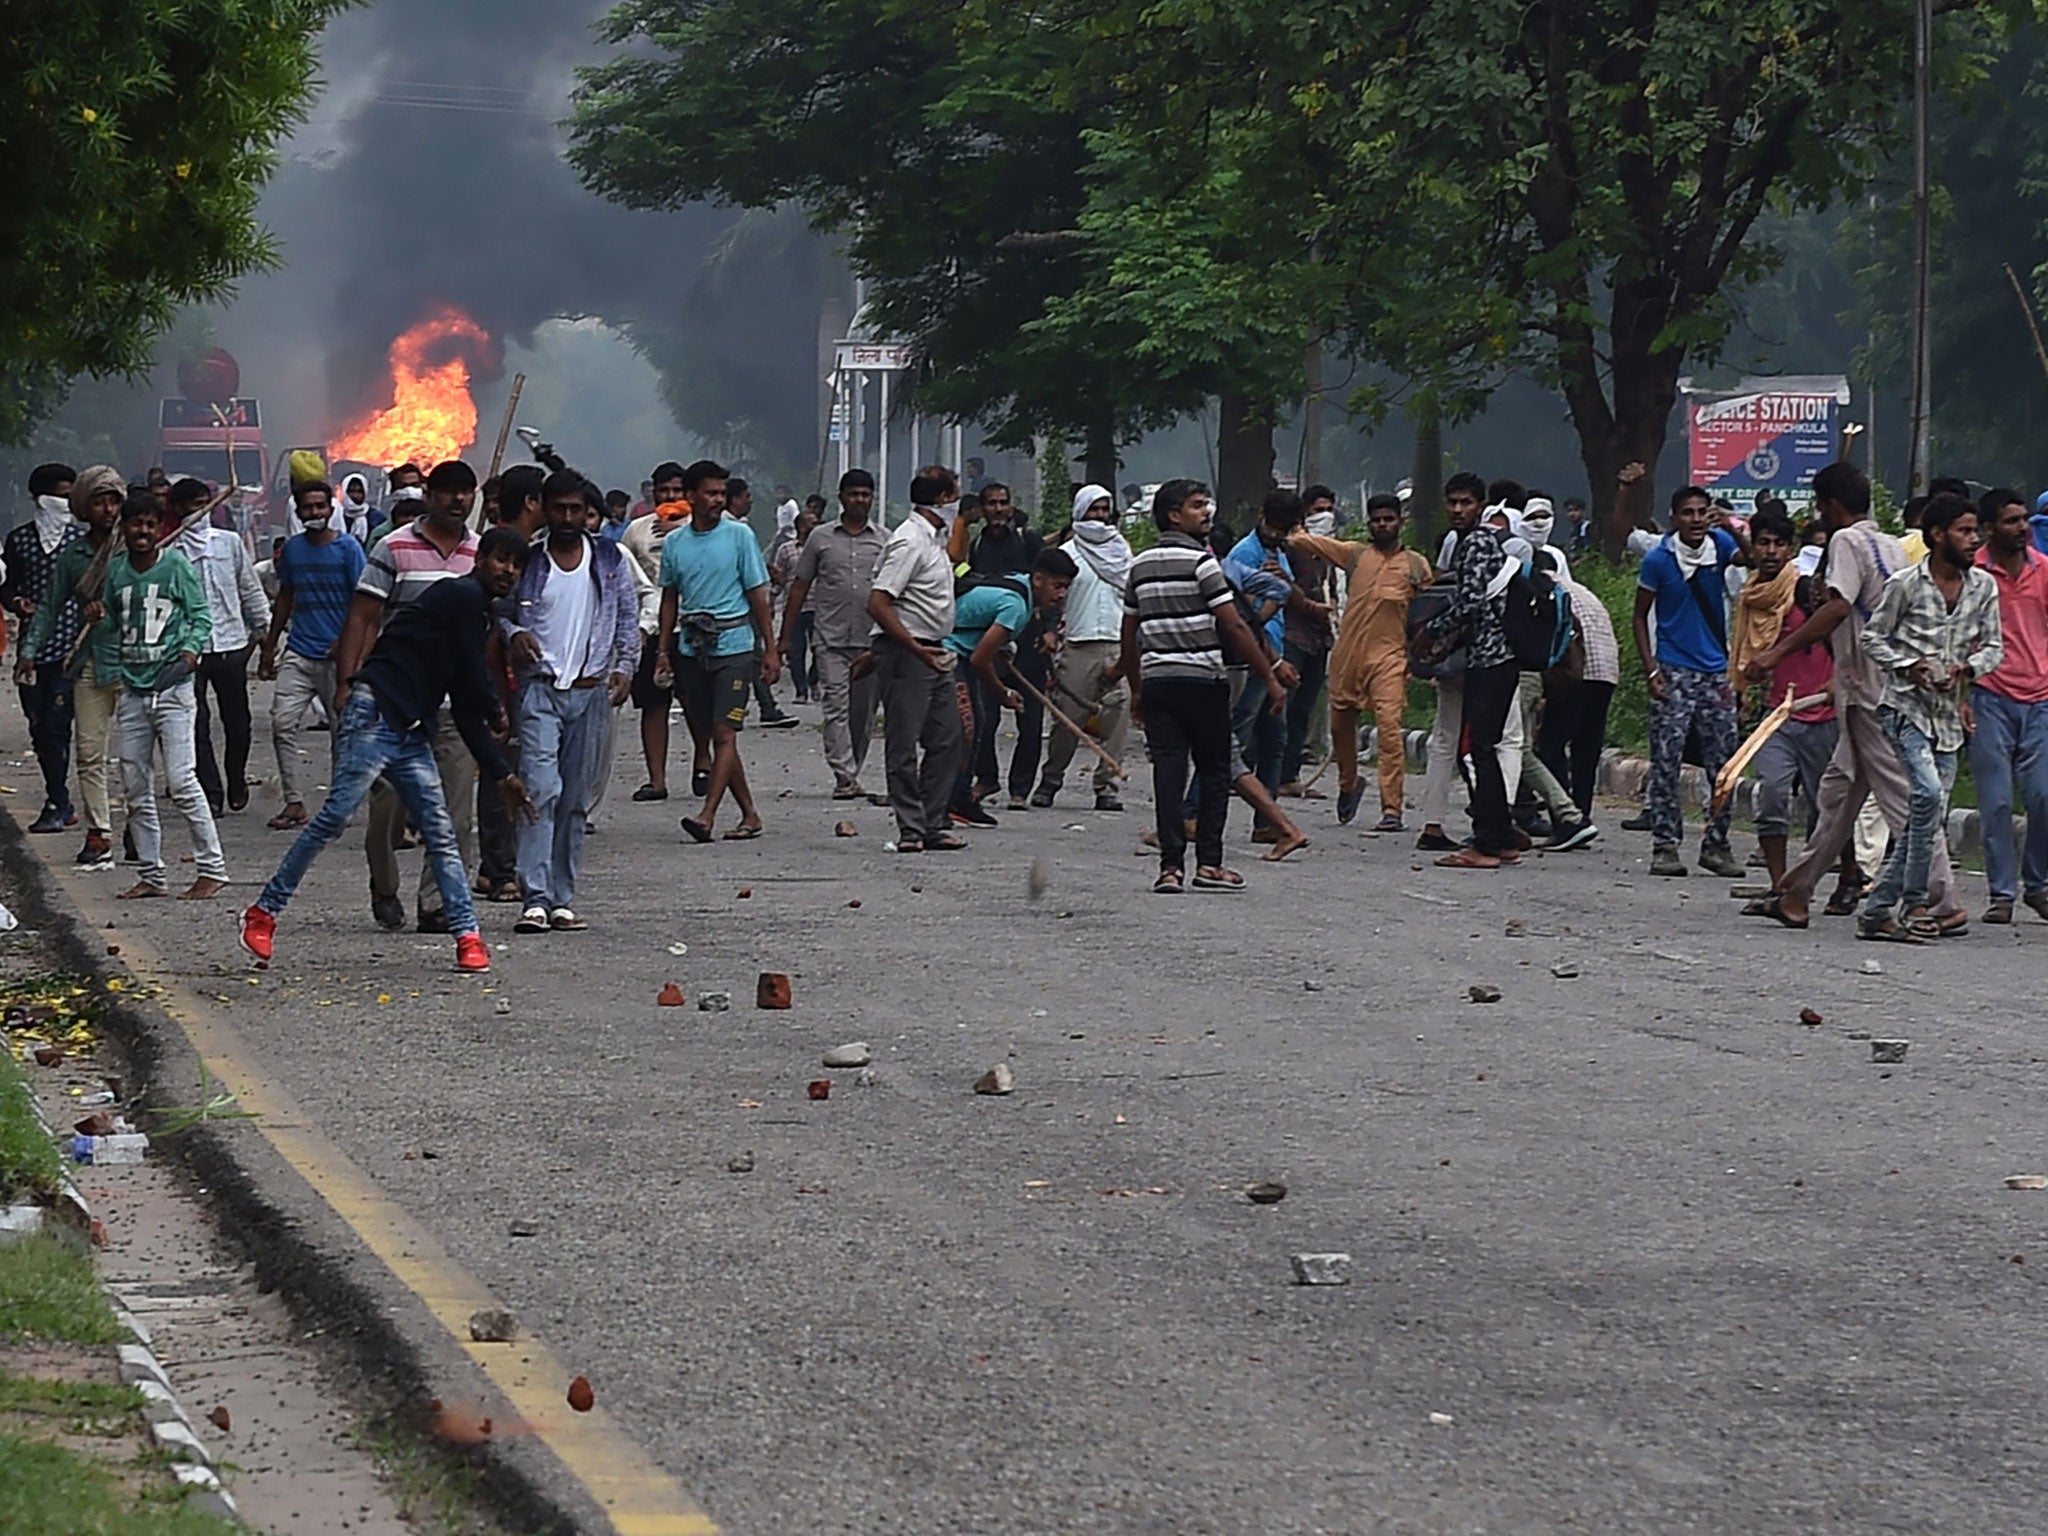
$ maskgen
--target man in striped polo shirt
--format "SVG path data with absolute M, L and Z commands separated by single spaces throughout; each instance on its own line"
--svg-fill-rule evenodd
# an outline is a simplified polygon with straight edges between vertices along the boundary
M 364 566 L 336 654 L 338 676 L 344 687 L 365 662 L 389 614 L 412 603 L 437 583 L 471 574 L 480 540 L 468 525 L 478 483 L 473 469 L 456 459 L 438 465 L 426 479 L 426 511 L 378 542 Z M 380 779 L 371 792 L 365 847 L 369 864 L 373 917 L 381 928 L 396 932 L 404 927 L 404 909 L 399 897 L 400 873 L 396 853 L 404 822 L 403 804 L 389 784 Z M 476 866 L 474 807 L 476 763 L 446 711 L 440 720 L 433 750 L 466 874 Z M 423 860 L 417 902 L 417 932 L 446 933 L 449 927 L 431 860 Z
M 1201 788 L 1196 830 L 1198 866 L 1192 882 L 1197 889 L 1242 890 L 1243 878 L 1223 865 L 1223 837 L 1233 781 L 1231 700 L 1222 641 L 1257 673 L 1274 713 L 1285 707 L 1287 695 L 1267 655 L 1247 626 L 1217 559 L 1203 542 L 1213 513 L 1210 490 L 1198 481 L 1179 479 L 1166 482 L 1156 494 L 1152 510 L 1161 540 L 1135 557 L 1127 580 L 1119 665 L 1115 672 L 1132 682 L 1132 715 L 1145 730 L 1153 765 L 1160 868 L 1154 891 L 1173 894 L 1183 890 L 1187 835 L 1181 812 L 1191 758 Z

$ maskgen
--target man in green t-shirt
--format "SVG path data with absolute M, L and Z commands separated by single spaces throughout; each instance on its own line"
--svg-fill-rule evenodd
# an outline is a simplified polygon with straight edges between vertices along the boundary
M 136 493 L 123 502 L 120 527 L 123 549 L 109 563 L 102 604 L 118 635 L 111 673 L 123 689 L 115 717 L 124 786 L 141 870 L 137 884 L 123 894 L 124 899 L 164 898 L 169 892 L 154 787 L 154 757 L 161 748 L 171 798 L 186 821 L 193 845 L 196 879 L 181 899 L 202 900 L 216 896 L 228 883 L 220 840 L 197 770 L 195 731 L 197 703 L 192 674 L 212 632 L 211 616 L 197 571 L 181 553 L 159 548 L 163 505 L 149 493 Z M 100 617 L 87 610 L 88 623 Z
M 1028 579 L 1013 575 L 984 576 L 979 584 L 955 596 L 955 626 L 941 643 L 956 659 L 959 703 L 966 741 L 976 740 L 972 700 L 977 695 L 1020 713 L 1026 701 L 1002 674 L 1011 670 L 1005 648 L 1026 628 L 1034 610 L 1043 615 L 1057 614 L 1079 569 L 1070 555 L 1060 549 L 1041 549 L 1033 558 Z M 952 821 L 969 826 L 995 826 L 996 818 L 973 796 L 973 761 L 964 753 L 951 806 Z

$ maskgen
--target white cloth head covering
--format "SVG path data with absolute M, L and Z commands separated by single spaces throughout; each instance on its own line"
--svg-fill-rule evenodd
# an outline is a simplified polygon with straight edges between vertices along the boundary
M 1070 550 L 1092 575 L 1119 593 L 1124 591 L 1133 557 L 1132 551 L 1117 522 L 1115 497 L 1103 486 L 1090 484 L 1081 488 L 1074 498 L 1072 517 L 1073 537 Z M 1090 518 L 1086 515 L 1097 503 L 1108 501 L 1109 513 L 1107 520 Z

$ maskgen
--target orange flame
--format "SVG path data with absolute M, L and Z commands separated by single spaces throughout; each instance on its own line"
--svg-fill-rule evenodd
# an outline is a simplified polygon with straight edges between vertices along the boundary
M 335 436 L 328 445 L 329 457 L 391 467 L 410 460 L 425 468 L 456 457 L 476 441 L 478 413 L 470 388 L 470 368 L 462 343 L 471 344 L 488 357 L 493 347 L 488 333 L 461 311 L 447 307 L 399 335 L 389 347 L 393 402 Z M 433 354 L 445 357 L 445 361 L 431 361 Z

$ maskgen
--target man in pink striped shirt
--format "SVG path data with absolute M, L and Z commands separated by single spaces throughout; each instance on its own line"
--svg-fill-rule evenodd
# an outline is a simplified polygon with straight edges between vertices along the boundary
M 1976 562 L 1990 573 L 1997 588 L 2004 654 L 1998 667 L 1972 685 L 1968 704 L 1975 723 L 1969 743 L 1971 770 L 1977 789 L 1990 903 L 1983 920 L 1988 924 L 2011 924 L 2016 894 L 2039 915 L 2048 920 L 2048 559 L 2032 547 L 2028 505 L 2019 491 L 2000 487 L 1979 498 L 1980 521 L 1988 536 Z M 2015 781 L 2027 815 L 2024 854 L 2016 859 L 2012 816 Z

